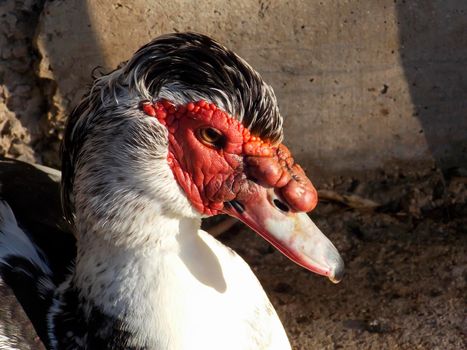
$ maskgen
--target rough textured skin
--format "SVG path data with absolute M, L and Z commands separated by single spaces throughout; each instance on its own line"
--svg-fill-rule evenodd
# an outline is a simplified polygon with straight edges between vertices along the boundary
M 63 199 L 65 214 L 68 220 L 73 221 L 74 200 L 71 195 L 75 188 L 75 171 L 80 159 L 85 159 L 86 174 L 91 174 L 85 182 L 95 183 L 97 174 L 102 174 L 105 168 L 101 165 L 104 158 L 109 167 L 124 160 L 129 164 L 125 169 L 136 169 L 128 167 L 132 162 L 142 160 L 139 166 L 151 174 L 158 169 L 148 159 L 155 161 L 166 160 L 166 146 L 169 142 L 167 136 L 169 129 L 141 108 L 141 101 L 169 100 L 181 106 L 202 99 L 214 104 L 228 113 L 257 136 L 279 142 L 283 138 L 282 119 L 273 90 L 249 64 L 234 53 L 206 36 L 193 33 L 174 33 L 158 37 L 138 50 L 128 62 L 109 74 L 96 79 L 93 86 L 69 117 L 62 150 L 63 158 L 62 167 Z M 115 177 L 113 176 L 94 188 L 88 188 L 90 194 L 95 197 L 95 191 L 102 192 Z M 145 146 L 137 151 L 138 159 L 132 159 L 135 154 L 134 145 Z M 108 148 L 113 150 L 105 155 L 97 153 Z M 101 205 L 92 209 L 92 213 L 103 210 Z M 163 203 L 173 203 L 173 199 L 166 199 Z M 112 146 L 102 147 L 107 143 L 112 143 Z M 108 215 L 108 211 L 104 211 L 101 216 Z M 167 122 L 174 118 L 167 116 Z M 198 208 L 202 201 L 198 199 Z M 104 193 L 103 200 L 108 200 Z M 146 158 L 142 157 L 145 152 Z
M 318 199 L 318 195 L 316 190 L 307 176 L 299 164 L 295 163 L 293 158 L 288 148 L 284 144 L 279 144 L 274 150 L 273 154 L 269 157 L 248 156 L 246 159 L 247 169 L 247 173 L 256 178 L 262 184 L 279 189 L 282 196 L 295 212 L 307 212 L 312 210 L 316 207 Z
M 216 106 L 203 100 L 182 105 L 175 105 L 165 100 L 152 104 L 148 102 L 142 104 L 142 109 L 146 114 L 156 117 L 168 129 L 169 147 L 168 160 L 178 182 L 187 194 L 190 200 L 197 210 L 206 215 L 214 215 L 222 211 L 225 202 L 233 200 L 247 201 L 257 194 L 256 186 L 260 185 L 277 189 L 292 210 L 308 212 L 317 205 L 317 192 L 299 165 L 295 163 L 289 150 L 282 143 L 275 146 L 250 133 L 237 119 L 230 116 Z M 214 144 L 203 139 L 202 132 L 207 129 L 215 130 L 218 138 Z

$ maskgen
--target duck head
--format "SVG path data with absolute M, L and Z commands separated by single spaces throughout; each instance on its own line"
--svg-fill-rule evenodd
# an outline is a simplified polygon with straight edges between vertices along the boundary
M 197 218 L 226 213 L 241 220 L 297 264 L 337 282 L 343 277 L 343 263 L 336 249 L 305 213 L 317 206 L 317 191 L 282 141 L 282 120 L 273 91 L 244 60 L 206 36 L 187 33 L 167 35 L 156 39 L 142 48 L 121 68 L 96 80 L 91 90 L 70 116 L 63 145 L 63 200 L 66 217 L 77 225 L 87 224 L 83 231 L 113 232 L 109 239 L 118 240 L 136 230 L 141 221 L 132 218 L 156 213 L 166 217 Z

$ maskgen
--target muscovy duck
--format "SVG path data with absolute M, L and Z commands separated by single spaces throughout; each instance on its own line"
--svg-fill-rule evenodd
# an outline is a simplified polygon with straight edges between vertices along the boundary
M 258 73 L 239 57 L 207 36 L 191 33 L 180 33 L 161 36 L 139 49 L 132 58 L 118 69 L 95 80 L 89 91 L 69 116 L 62 147 L 62 204 L 64 213 L 76 240 L 76 253 L 67 247 L 60 259 L 60 248 L 44 239 L 40 245 L 34 237 L 34 228 L 24 230 L 5 200 L 0 203 L 0 273 L 13 289 L 30 317 L 40 337 L 48 349 L 289 349 L 290 345 L 282 324 L 260 284 L 248 265 L 233 251 L 200 229 L 201 218 L 224 212 L 241 220 L 297 264 L 337 282 L 343 275 L 343 263 L 337 251 L 306 214 L 317 205 L 317 191 L 282 142 L 282 120 L 272 88 L 263 81 Z

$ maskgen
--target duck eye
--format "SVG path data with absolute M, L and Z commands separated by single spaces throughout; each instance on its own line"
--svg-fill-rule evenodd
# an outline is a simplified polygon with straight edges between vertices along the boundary
M 214 128 L 210 127 L 204 127 L 206 128 L 202 128 L 198 129 L 198 137 L 202 143 L 203 142 L 206 145 L 212 147 L 218 148 L 222 148 L 223 147 L 225 142 L 225 138 L 223 134 L 218 130 Z

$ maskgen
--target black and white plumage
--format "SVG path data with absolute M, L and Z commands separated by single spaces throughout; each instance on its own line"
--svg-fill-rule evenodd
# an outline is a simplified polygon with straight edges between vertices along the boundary
M 140 110 L 142 101 L 168 100 L 180 105 L 203 99 L 214 104 L 236 118 L 254 134 L 275 143 L 282 139 L 282 121 L 273 91 L 245 61 L 207 37 L 189 33 L 162 36 L 143 47 L 122 67 L 98 79 L 69 118 L 62 150 L 62 203 L 67 221 L 57 219 L 58 226 L 49 225 L 54 233 L 44 234 L 32 224 L 22 226 L 5 201 L 0 202 L 0 275 L 12 288 L 31 319 L 47 349 L 289 349 L 290 345 L 280 321 L 262 288 L 246 263 L 235 253 L 199 228 L 202 215 L 196 211 L 175 179 L 167 160 L 169 144 L 167 128 Z M 340 273 L 340 261 L 332 259 L 332 277 Z M 62 246 L 49 242 L 57 237 L 57 231 L 63 231 Z M 321 251 L 330 253 L 331 249 L 326 240 Z

